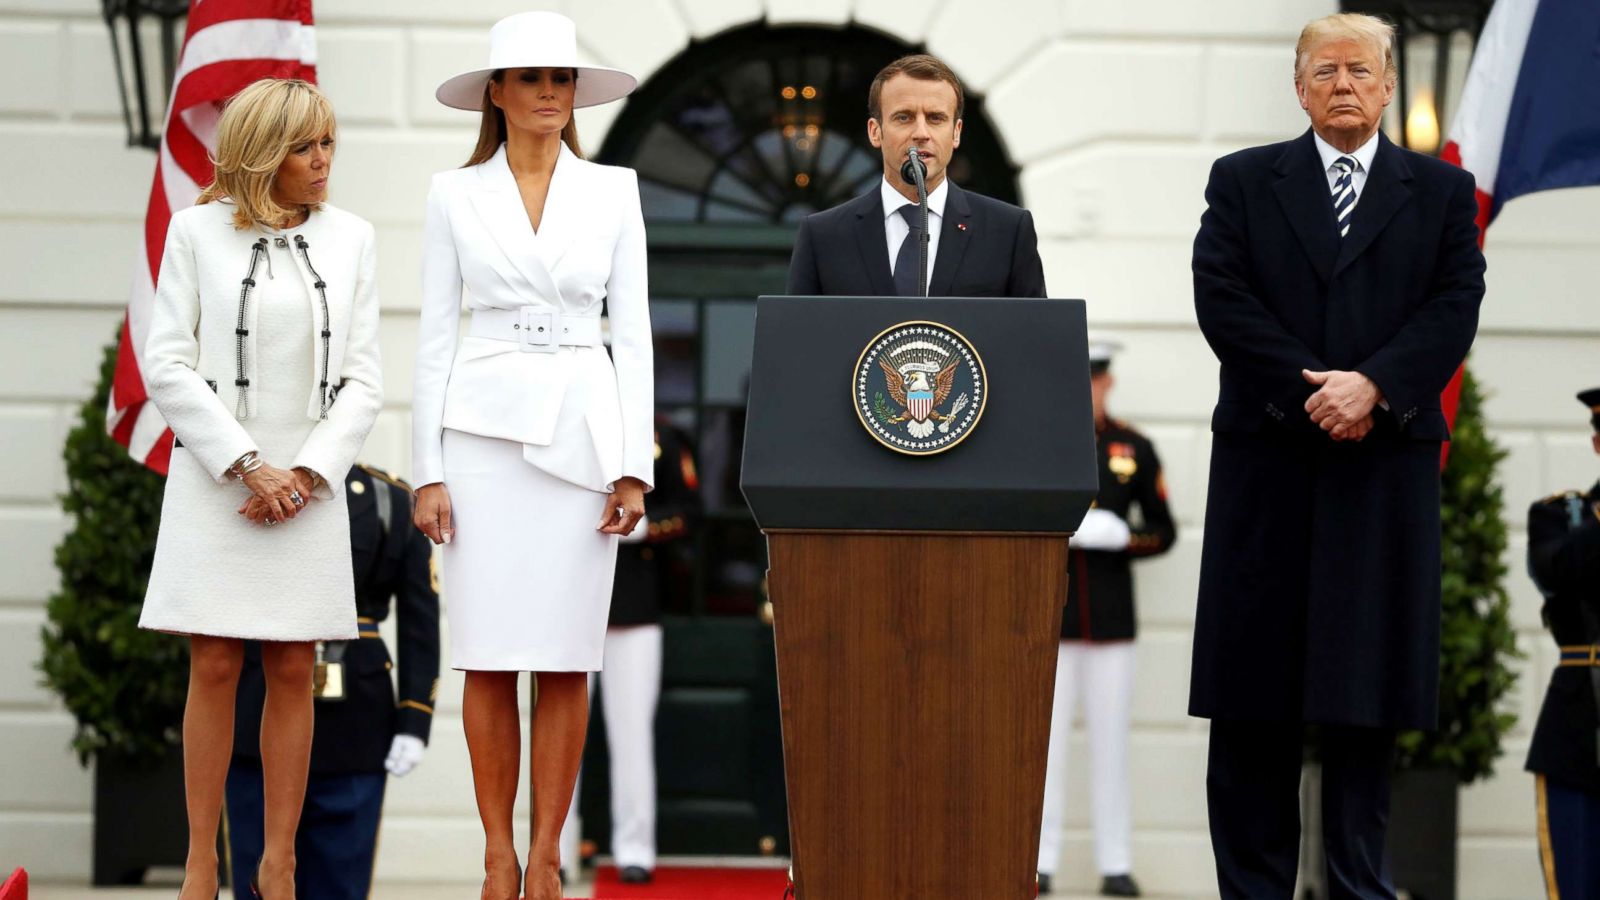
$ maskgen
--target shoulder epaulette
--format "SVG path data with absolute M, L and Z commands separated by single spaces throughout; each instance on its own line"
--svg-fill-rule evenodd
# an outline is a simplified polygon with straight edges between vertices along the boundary
M 1557 501 L 1563 501 L 1575 497 L 1583 497 L 1582 493 L 1575 490 L 1568 490 L 1549 495 L 1541 499 L 1536 505 L 1542 505 Z
M 408 492 L 412 490 L 411 485 L 402 479 L 392 475 L 381 469 L 367 464 L 360 464 L 356 466 L 377 479 L 398 487 Z

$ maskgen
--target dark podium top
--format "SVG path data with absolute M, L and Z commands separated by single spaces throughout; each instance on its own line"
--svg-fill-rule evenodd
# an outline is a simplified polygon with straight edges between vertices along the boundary
M 741 487 L 761 529 L 1071 533 L 1097 494 L 1097 470 L 1087 357 L 1085 301 L 1016 298 L 776 297 L 759 297 Z M 932 321 L 962 334 L 982 360 L 988 397 L 980 419 L 962 442 L 934 456 L 909 456 L 879 444 L 857 417 L 853 381 L 864 351 L 884 330 L 913 321 Z

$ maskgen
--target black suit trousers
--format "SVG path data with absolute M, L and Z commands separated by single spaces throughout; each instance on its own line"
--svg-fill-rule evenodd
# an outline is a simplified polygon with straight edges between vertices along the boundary
M 1220 894 L 1226 900 L 1291 900 L 1295 886 L 1300 844 L 1299 790 L 1305 731 L 1300 723 L 1264 723 L 1214 720 L 1211 725 L 1207 780 L 1208 811 Z M 1322 821 L 1330 900 L 1396 900 L 1384 857 L 1396 731 L 1352 726 L 1321 726 L 1319 730 L 1322 764 Z

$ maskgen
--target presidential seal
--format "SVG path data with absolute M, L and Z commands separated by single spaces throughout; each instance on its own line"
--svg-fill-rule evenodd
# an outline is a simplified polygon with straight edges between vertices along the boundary
M 988 387 L 983 362 L 969 341 L 955 330 L 935 322 L 916 321 L 899 324 L 880 333 L 863 350 L 853 377 L 854 408 L 865 429 L 881 444 L 903 454 L 926 456 L 946 451 L 966 438 L 979 421 L 985 405 Z

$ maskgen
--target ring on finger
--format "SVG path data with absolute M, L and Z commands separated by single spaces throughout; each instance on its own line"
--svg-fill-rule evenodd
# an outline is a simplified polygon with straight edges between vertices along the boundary
M 303 508 L 305 505 L 305 500 L 298 490 L 292 490 L 289 498 L 290 500 L 296 508 Z

